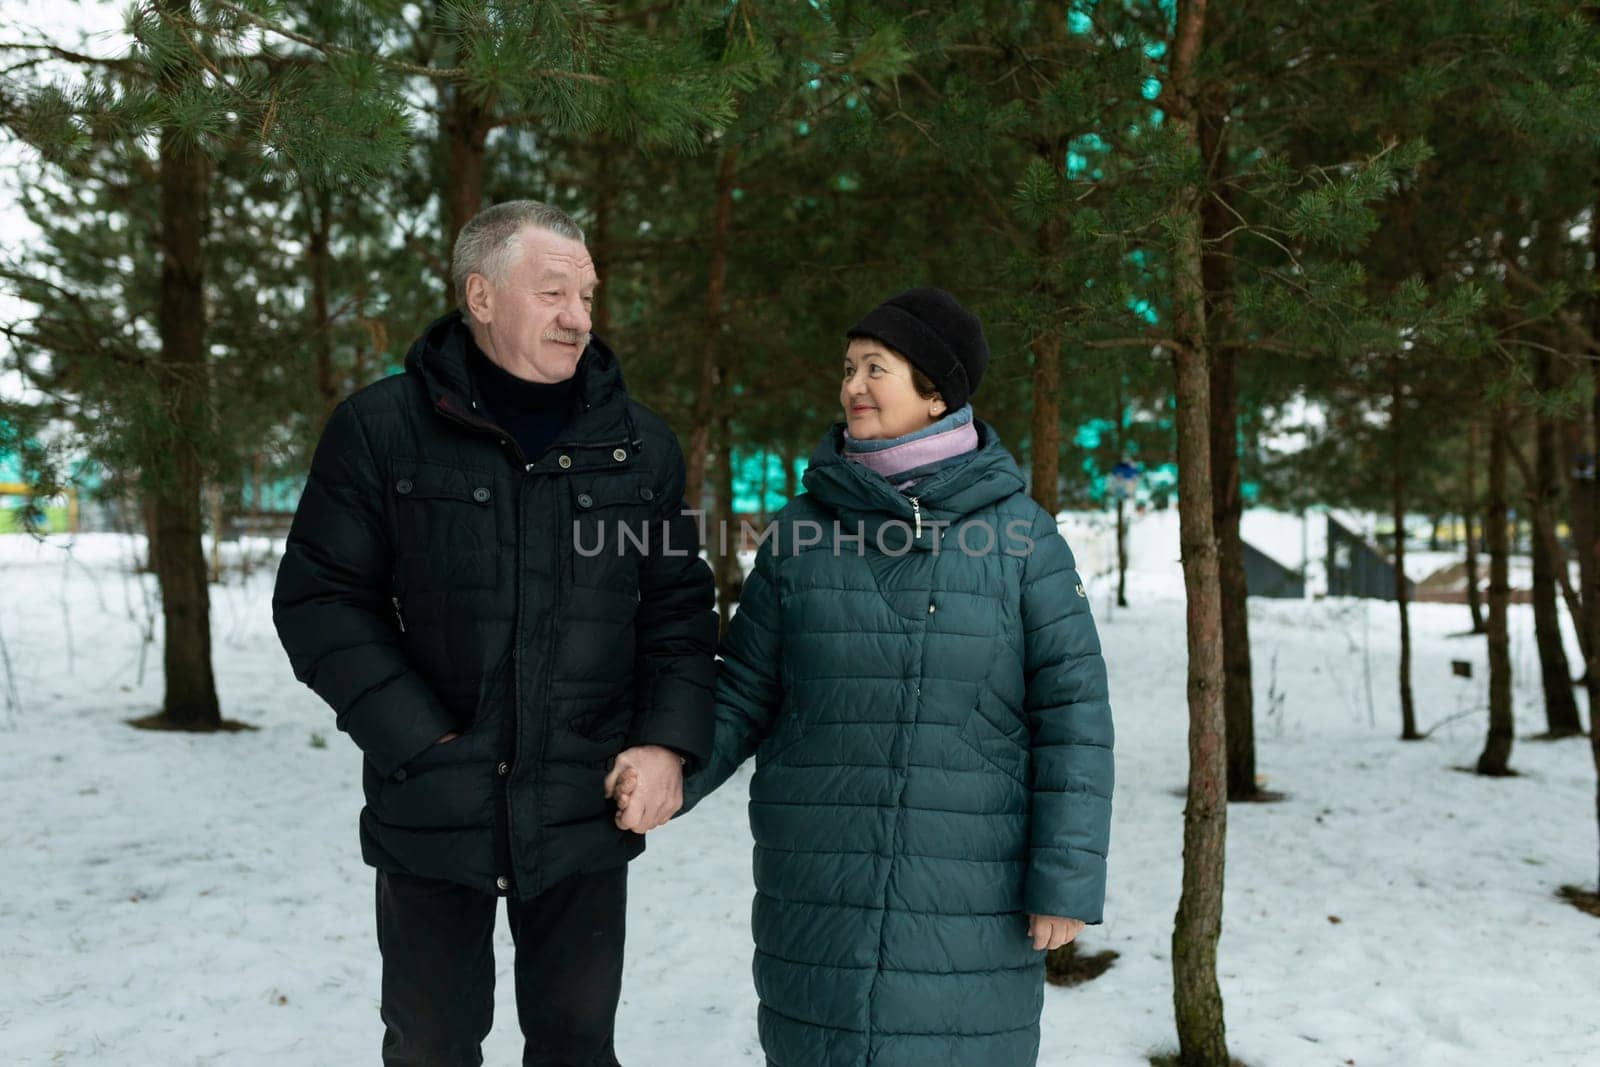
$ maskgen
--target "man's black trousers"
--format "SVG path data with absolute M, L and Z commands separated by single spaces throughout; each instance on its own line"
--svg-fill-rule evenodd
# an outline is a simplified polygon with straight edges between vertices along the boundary
M 377 875 L 377 934 L 383 962 L 381 1016 L 386 1028 L 382 1047 L 384 1064 L 390 1067 L 476 1067 L 482 1063 L 481 1043 L 491 1030 L 495 973 L 492 944 L 499 897 L 451 883 L 380 871 Z M 612 1040 L 623 965 L 627 867 L 571 876 L 531 900 L 505 899 L 516 951 L 513 971 L 519 1020 L 525 1041 L 523 1067 L 618 1067 Z

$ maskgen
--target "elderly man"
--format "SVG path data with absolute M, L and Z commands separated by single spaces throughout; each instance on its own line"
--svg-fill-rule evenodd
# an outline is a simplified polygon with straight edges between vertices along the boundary
M 326 701 L 363 753 L 362 853 L 375 869 L 385 1064 L 478 1065 L 494 1004 L 492 940 L 499 898 L 505 898 L 514 943 L 516 999 L 528 1065 L 614 1066 L 613 1031 L 622 970 L 627 862 L 642 852 L 645 832 L 678 810 L 683 766 L 709 754 L 716 631 L 711 574 L 696 552 L 696 526 L 683 511 L 684 464 L 678 442 L 660 418 L 627 396 L 616 355 L 590 332 L 596 274 L 579 229 L 561 210 L 518 200 L 487 209 L 465 225 L 454 248 L 453 279 L 460 308 L 428 326 L 406 356 L 406 371 L 355 393 L 334 411 L 321 438 L 277 578 L 273 618 L 296 675 Z M 627 812 L 618 815 L 606 795 L 612 767 L 635 791 Z

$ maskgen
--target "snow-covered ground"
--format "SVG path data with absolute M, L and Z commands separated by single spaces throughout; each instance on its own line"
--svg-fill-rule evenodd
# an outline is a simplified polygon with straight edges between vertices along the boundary
M 376 1063 L 380 1034 L 372 875 L 358 858 L 359 754 L 315 697 L 294 681 L 269 621 L 270 567 L 212 590 L 216 664 L 226 714 L 259 729 L 206 737 L 133 731 L 122 721 L 153 711 L 160 697 L 158 647 L 141 648 L 152 584 L 126 572 L 133 548 L 105 535 L 41 544 L 14 535 L 0 540 L 0 710 L 0 1061 L 6 1064 L 337 1065 Z M 1600 1035 L 1592 994 L 1600 956 L 1600 923 L 1553 898 L 1557 885 L 1591 882 L 1595 872 L 1594 775 L 1584 740 L 1516 745 L 1517 778 L 1488 781 L 1466 773 L 1483 740 L 1485 671 L 1482 639 L 1452 638 L 1468 621 L 1461 605 L 1415 605 L 1415 686 L 1426 743 L 1399 744 L 1392 604 L 1252 601 L 1259 769 L 1284 802 L 1230 808 L 1227 886 L 1219 966 L 1232 1052 L 1251 1065 L 1594 1064 Z M 1186 719 L 1183 610 L 1174 552 L 1155 537 L 1135 557 L 1128 608 L 1111 610 L 1111 578 L 1091 579 L 1109 665 L 1119 741 L 1107 922 L 1083 933 L 1082 948 L 1121 954 L 1107 974 L 1082 988 L 1046 990 L 1042 1065 L 1141 1065 L 1151 1051 L 1174 1047 L 1169 949 L 1180 878 Z M 658 831 L 632 873 L 628 969 L 619 1025 L 619 1057 L 628 1065 L 760 1065 L 749 970 L 750 843 L 743 806 L 747 771 L 688 818 Z M 1543 729 L 1530 612 L 1512 611 L 1518 735 Z M 491 1066 L 519 1061 L 508 935 L 501 923 L 496 1029 L 484 1051 Z M 1471 660 L 1474 679 L 1452 677 L 1449 660 Z

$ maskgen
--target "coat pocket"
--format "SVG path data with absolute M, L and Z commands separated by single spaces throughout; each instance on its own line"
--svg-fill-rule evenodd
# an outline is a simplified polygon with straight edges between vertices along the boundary
M 494 738 L 484 734 L 469 731 L 451 742 L 432 744 L 383 781 L 375 796 L 368 799 L 377 817 L 386 824 L 412 829 L 453 829 L 488 825 L 491 820 L 495 777 Z
M 603 766 L 623 750 L 633 720 L 631 707 L 620 706 L 582 714 L 571 720 L 557 749 L 563 756 L 583 763 Z
M 1004 774 L 1023 786 L 1027 786 L 1029 753 L 1024 743 L 996 726 L 984 711 L 981 701 L 970 709 L 958 734 L 962 742 L 981 760 L 990 767 Z
M 479 469 L 458 467 L 417 460 L 396 459 L 391 468 L 389 485 L 396 530 L 396 574 L 406 589 L 433 589 L 492 588 L 498 585 L 499 541 L 497 519 L 497 488 L 493 474 Z
M 576 587 L 604 590 L 637 599 L 639 592 L 639 560 L 645 555 L 662 551 L 663 525 L 648 521 L 654 512 L 655 491 L 647 474 L 618 473 L 572 477 L 569 484 L 572 525 L 570 532 L 572 580 Z M 696 551 L 698 546 L 667 546 L 676 551 Z
M 778 763 L 786 756 L 792 753 L 811 731 L 811 726 L 793 705 L 785 703 L 775 715 L 775 727 L 757 749 L 758 764 L 764 766 Z

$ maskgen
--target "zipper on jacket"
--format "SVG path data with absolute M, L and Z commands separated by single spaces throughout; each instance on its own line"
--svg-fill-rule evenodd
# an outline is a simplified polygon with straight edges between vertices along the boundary
M 510 446 L 522 464 L 530 466 L 518 443 L 502 428 L 492 421 L 456 408 L 446 397 L 440 397 L 435 404 L 435 409 L 452 420 L 471 429 L 492 435 L 502 443 Z
M 920 540 L 921 530 L 921 518 L 919 498 L 916 496 L 908 496 L 913 507 L 914 521 L 914 539 Z
M 520 740 L 519 722 L 522 699 L 524 600 L 524 539 L 522 534 L 528 473 L 535 464 L 526 462 L 522 478 L 517 479 L 514 522 L 516 533 L 516 572 L 513 577 L 513 589 L 516 600 L 514 611 L 513 640 L 511 651 L 512 675 L 511 706 L 508 710 L 509 760 L 513 774 L 521 764 L 518 751 Z M 516 881 L 514 806 L 510 779 L 505 782 L 503 795 L 508 863 L 506 875 Z
M 405 633 L 406 631 L 400 600 L 398 596 L 392 596 L 391 599 L 399 628 L 401 633 Z

